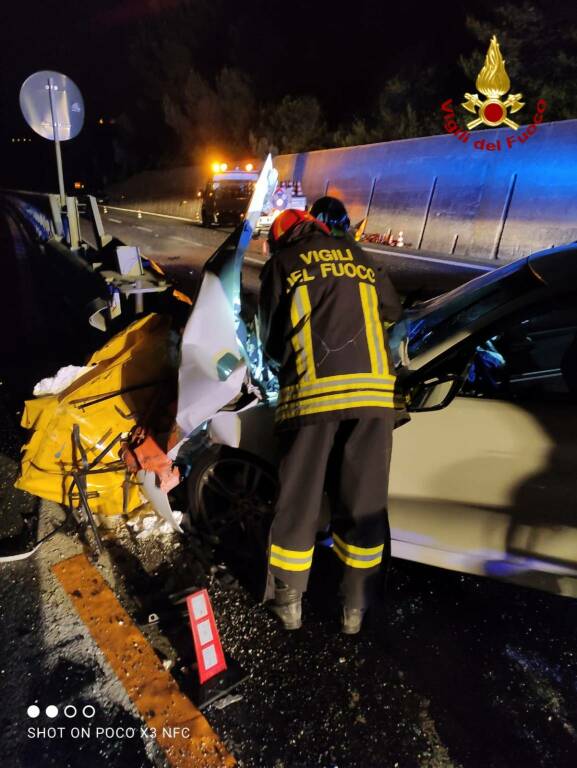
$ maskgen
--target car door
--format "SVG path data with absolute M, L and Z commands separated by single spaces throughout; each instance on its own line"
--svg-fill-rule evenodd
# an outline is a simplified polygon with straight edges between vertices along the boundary
M 394 555 L 467 572 L 488 575 L 577 596 L 577 522 L 577 293 L 562 298 L 549 298 L 505 318 L 471 342 L 472 363 L 462 392 L 445 409 L 413 414 L 411 423 L 396 431 L 390 481 L 390 515 Z M 462 374 L 463 349 L 455 357 L 455 374 Z M 444 357 L 443 372 L 450 366 Z

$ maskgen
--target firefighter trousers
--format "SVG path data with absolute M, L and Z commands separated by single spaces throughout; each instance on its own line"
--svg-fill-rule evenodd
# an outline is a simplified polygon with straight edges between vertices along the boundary
M 273 597 L 274 576 L 300 592 L 306 591 L 313 555 L 316 535 L 321 527 L 321 511 L 324 491 L 328 493 L 331 509 L 331 525 L 334 555 L 340 560 L 342 571 L 340 591 L 342 601 L 349 607 L 366 608 L 374 599 L 382 579 L 383 565 L 387 567 L 390 556 L 390 533 L 387 508 L 388 482 L 395 415 L 392 409 L 379 418 L 349 419 L 308 425 L 280 433 L 280 492 L 271 529 L 269 552 L 269 575 L 266 597 Z

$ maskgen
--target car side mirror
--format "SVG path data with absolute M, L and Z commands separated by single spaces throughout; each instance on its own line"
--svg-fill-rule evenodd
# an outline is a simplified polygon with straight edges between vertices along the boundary
M 409 393 L 409 399 L 408 410 L 411 412 L 423 412 L 439 410 L 444 408 L 451 403 L 460 390 L 463 384 L 463 378 L 452 373 L 441 377 L 435 377 L 424 381 L 415 386 Z

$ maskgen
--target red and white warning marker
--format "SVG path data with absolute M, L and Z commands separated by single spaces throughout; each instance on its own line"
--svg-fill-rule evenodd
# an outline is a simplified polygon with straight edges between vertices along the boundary
M 198 666 L 200 683 L 201 685 L 216 675 L 226 670 L 227 668 L 207 589 L 202 589 L 188 596 L 186 601 L 190 620 Z

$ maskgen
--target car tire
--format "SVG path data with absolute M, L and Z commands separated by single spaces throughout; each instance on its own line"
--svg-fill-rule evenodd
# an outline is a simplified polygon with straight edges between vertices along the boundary
M 226 531 L 238 526 L 252 538 L 262 540 L 272 517 L 279 488 L 276 469 L 258 456 L 243 450 L 221 445 L 213 445 L 200 456 L 187 479 L 187 493 L 192 524 L 203 527 L 218 540 Z
M 201 226 L 205 227 L 209 227 L 210 223 L 209 218 L 205 209 L 201 209 Z

